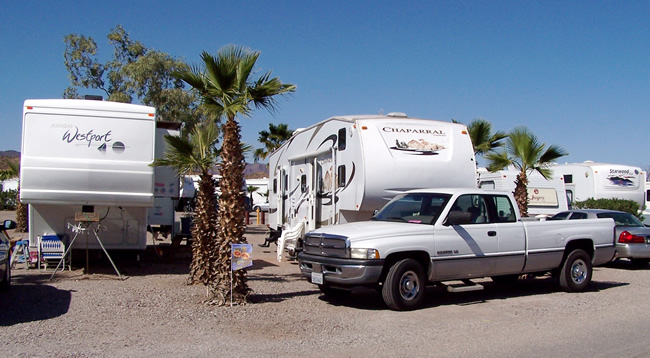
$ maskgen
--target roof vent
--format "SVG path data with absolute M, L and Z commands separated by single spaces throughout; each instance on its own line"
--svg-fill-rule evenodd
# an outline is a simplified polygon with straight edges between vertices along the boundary
M 407 114 L 406 113 L 398 112 L 391 112 L 387 114 L 388 117 L 405 118 L 407 118 Z

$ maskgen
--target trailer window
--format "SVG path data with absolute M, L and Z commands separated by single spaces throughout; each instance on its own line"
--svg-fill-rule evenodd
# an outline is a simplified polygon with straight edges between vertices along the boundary
M 346 172 L 345 167 L 346 166 L 342 165 L 338 167 L 337 186 L 338 188 L 343 187 L 345 187 L 346 183 Z
M 273 193 L 276 194 L 277 192 L 277 179 L 274 179 L 273 182 Z
M 569 184 L 573 183 L 572 179 L 572 175 L 571 174 L 567 174 L 565 175 L 564 176 L 564 180 L 565 184 Z
M 307 191 L 307 178 L 305 174 L 304 173 L 301 177 L 300 181 L 301 183 L 301 192 L 304 193 Z
M 479 188 L 484 189 L 495 189 L 495 182 L 493 181 L 483 181 L 481 182 L 480 183 Z
M 338 132 L 338 150 L 341 151 L 345 150 L 346 148 L 346 141 L 347 137 L 346 134 L 346 130 L 345 128 L 341 128 Z

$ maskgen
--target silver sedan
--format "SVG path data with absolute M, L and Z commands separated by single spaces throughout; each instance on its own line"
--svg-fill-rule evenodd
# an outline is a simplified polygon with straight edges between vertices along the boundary
M 598 209 L 576 209 L 558 213 L 548 220 L 575 220 L 593 218 L 611 218 L 615 221 L 616 245 L 616 258 L 628 258 L 636 268 L 645 268 L 650 261 L 650 227 L 646 227 L 637 217 L 628 213 L 618 211 Z

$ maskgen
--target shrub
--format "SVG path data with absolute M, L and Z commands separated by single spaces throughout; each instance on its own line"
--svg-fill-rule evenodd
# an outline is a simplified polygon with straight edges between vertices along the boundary
M 0 209 L 5 210 L 15 210 L 16 208 L 16 204 L 17 190 L 13 189 L 9 190 L 0 192 Z
M 645 208 L 645 204 L 641 209 L 636 201 L 616 198 L 610 199 L 595 199 L 591 198 L 586 200 L 573 203 L 573 208 L 578 209 L 600 209 L 615 210 L 629 213 L 642 220 L 644 219 L 641 213 Z

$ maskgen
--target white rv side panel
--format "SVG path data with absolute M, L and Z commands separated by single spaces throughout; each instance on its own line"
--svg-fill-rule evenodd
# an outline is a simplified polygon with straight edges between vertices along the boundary
M 153 168 L 149 166 L 154 159 L 155 108 L 136 105 L 96 101 L 72 100 L 27 100 L 24 107 L 21 164 L 21 198 L 23 202 L 33 204 L 75 204 L 137 206 L 148 207 L 153 204 Z
M 407 190 L 434 187 L 447 187 L 474 188 L 476 184 L 476 167 L 471 140 L 464 125 L 447 122 L 429 120 L 402 118 L 392 118 L 373 121 L 359 120 L 358 124 L 364 158 L 365 176 L 365 189 L 363 201 L 359 210 L 369 212 L 379 209 L 397 194 Z
M 583 163 L 567 164 L 562 164 L 552 167 L 564 175 L 566 188 L 573 201 L 584 201 L 590 198 L 597 199 L 607 199 L 616 198 L 636 201 L 641 206 L 645 204 L 645 176 L 643 171 L 638 167 L 623 165 L 588 162 Z

